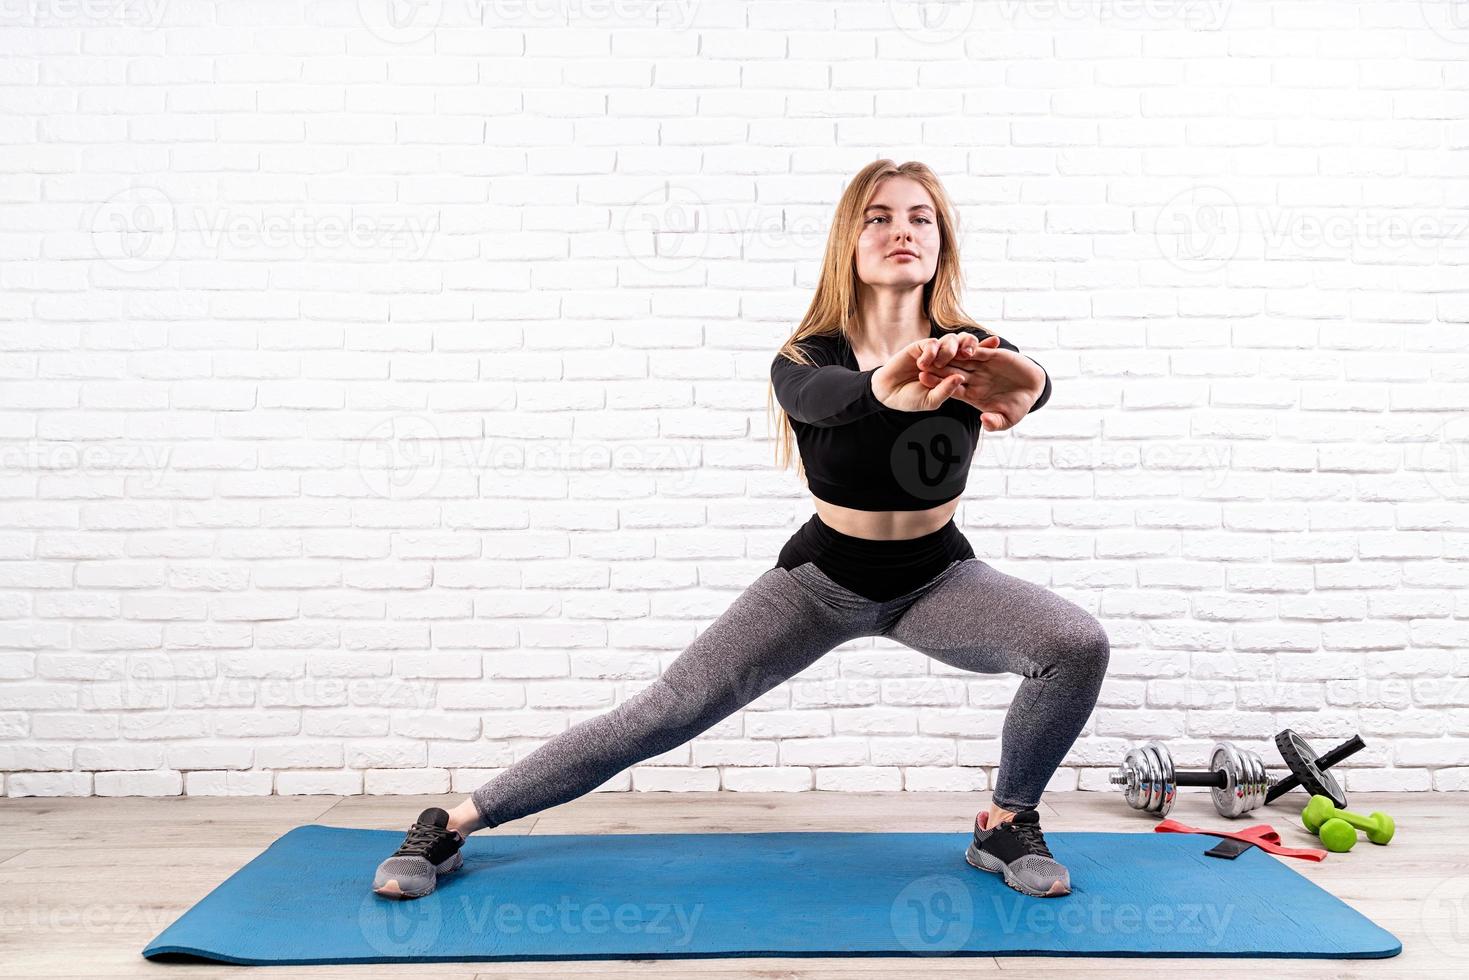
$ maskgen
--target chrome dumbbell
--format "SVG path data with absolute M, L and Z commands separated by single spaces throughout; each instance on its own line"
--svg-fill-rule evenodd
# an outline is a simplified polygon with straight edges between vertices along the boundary
M 1128 751 L 1120 768 L 1109 776 L 1110 784 L 1122 787 L 1126 802 L 1134 809 L 1164 816 L 1171 810 L 1179 787 L 1209 787 L 1216 811 L 1222 816 L 1234 818 L 1265 805 L 1267 793 L 1279 778 L 1266 772 L 1262 758 L 1256 753 L 1221 740 L 1214 745 L 1208 771 L 1177 770 L 1166 747 L 1159 742 L 1151 741 Z

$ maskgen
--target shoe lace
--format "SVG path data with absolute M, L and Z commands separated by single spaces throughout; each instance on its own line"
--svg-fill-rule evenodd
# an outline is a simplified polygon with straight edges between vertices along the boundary
M 426 856 L 429 850 L 441 837 L 450 832 L 442 828 L 416 821 L 410 828 L 404 841 L 395 853 L 399 855 L 409 855 Z
M 1007 825 L 1015 836 L 1019 838 L 1026 849 L 1029 853 L 1042 855 L 1048 858 L 1055 859 L 1044 839 L 1043 832 L 1038 824 L 1023 823 L 1019 824 L 1010 821 Z

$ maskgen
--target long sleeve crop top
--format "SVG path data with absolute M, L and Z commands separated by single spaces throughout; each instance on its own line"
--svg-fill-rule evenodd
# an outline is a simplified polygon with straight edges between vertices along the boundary
M 804 338 L 798 345 L 811 357 L 813 365 L 799 364 L 777 353 L 771 365 L 771 378 L 778 403 L 789 414 L 811 492 L 819 498 L 840 506 L 869 511 L 928 509 L 955 498 L 963 491 L 981 429 L 978 410 L 952 397 L 930 412 L 908 412 L 887 408 L 873 394 L 871 382 L 876 369 L 858 370 L 854 353 L 840 334 Z M 1047 372 L 1043 391 L 1028 411 L 1040 409 L 1051 396 L 1051 381 Z M 991 334 L 965 326 L 964 330 L 982 339 Z M 1002 338 L 999 345 L 1020 354 L 1018 348 Z M 930 335 L 936 338 L 948 333 L 934 325 Z

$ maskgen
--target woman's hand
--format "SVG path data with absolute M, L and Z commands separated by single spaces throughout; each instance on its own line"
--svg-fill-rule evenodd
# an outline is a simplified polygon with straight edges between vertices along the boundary
M 948 363 L 959 350 L 977 350 L 977 337 L 956 333 L 940 338 L 930 338 L 913 342 L 896 353 L 872 375 L 872 392 L 882 404 L 891 409 L 912 412 L 933 410 L 961 390 L 966 379 L 965 373 L 956 370 L 944 377 L 933 373 Z M 967 348 L 960 348 L 965 337 L 973 343 Z
M 980 411 L 981 425 L 985 431 L 1001 431 L 1014 426 L 1027 414 L 1044 389 L 1045 371 L 1034 361 L 1017 353 L 1000 347 L 998 338 L 992 335 L 981 340 L 971 334 L 956 332 L 933 342 L 942 343 L 961 336 L 953 356 L 945 357 L 946 348 L 941 348 L 925 363 L 920 363 L 920 383 L 934 391 L 944 390 L 956 376 L 963 382 L 950 394 Z

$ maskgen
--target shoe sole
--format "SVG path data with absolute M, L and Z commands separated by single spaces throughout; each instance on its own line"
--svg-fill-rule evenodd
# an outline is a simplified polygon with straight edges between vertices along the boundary
M 1007 865 L 994 856 L 977 848 L 972 842 L 966 850 L 966 862 L 977 869 L 1000 875 L 1005 884 L 1015 890 L 1032 897 L 1060 897 L 1070 893 L 1070 889 L 1057 881 L 1045 893 L 1027 887 L 1012 875 Z
M 409 899 L 420 898 L 432 893 L 436 887 L 438 877 L 453 872 L 462 866 L 462 853 L 457 851 L 442 864 L 435 867 L 435 879 L 426 890 L 421 892 L 401 891 L 397 879 L 390 879 L 379 886 L 372 889 L 375 893 L 385 897 L 399 899 Z

